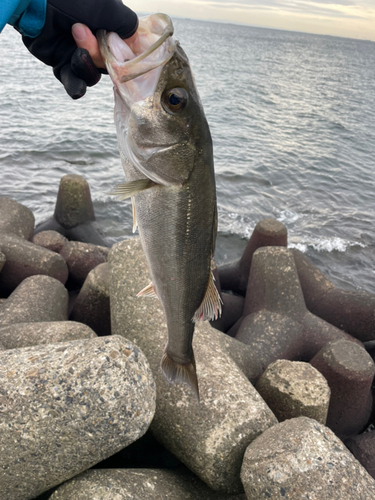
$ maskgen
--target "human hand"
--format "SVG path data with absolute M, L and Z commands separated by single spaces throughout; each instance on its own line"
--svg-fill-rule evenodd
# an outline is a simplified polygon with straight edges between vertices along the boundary
M 74 99 L 78 99 L 85 94 L 87 86 L 93 86 L 100 80 L 104 65 L 94 33 L 98 29 L 104 29 L 117 32 L 123 39 L 137 38 L 136 31 L 138 27 L 138 20 L 137 15 L 119 0 L 88 0 L 84 2 L 77 0 L 47 0 L 47 9 L 45 25 L 40 35 L 34 38 L 23 36 L 23 42 L 32 54 L 46 64 L 52 66 L 55 76 L 61 81 L 69 95 Z
M 72 25 L 72 35 L 76 43 L 77 47 L 84 49 L 88 51 L 95 66 L 101 69 L 105 69 L 105 63 L 101 55 L 98 44 L 97 39 L 93 34 L 91 30 L 85 25 L 79 23 Z M 127 43 L 135 54 L 137 54 L 141 51 L 138 32 L 136 31 L 132 36 L 126 39 L 126 43 Z

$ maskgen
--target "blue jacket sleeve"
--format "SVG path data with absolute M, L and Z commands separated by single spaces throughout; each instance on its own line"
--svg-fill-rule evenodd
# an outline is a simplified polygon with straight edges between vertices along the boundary
M 40 34 L 45 23 L 46 7 L 46 0 L 1 0 L 0 11 L 0 32 L 7 23 L 17 27 L 17 28 L 23 35 L 34 38 Z

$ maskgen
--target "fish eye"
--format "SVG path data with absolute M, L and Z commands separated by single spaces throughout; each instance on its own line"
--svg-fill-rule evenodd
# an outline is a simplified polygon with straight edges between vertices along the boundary
M 162 104 L 164 109 L 168 112 L 173 114 L 181 112 L 186 106 L 188 99 L 188 95 L 186 90 L 182 88 L 174 88 L 164 92 L 162 96 Z

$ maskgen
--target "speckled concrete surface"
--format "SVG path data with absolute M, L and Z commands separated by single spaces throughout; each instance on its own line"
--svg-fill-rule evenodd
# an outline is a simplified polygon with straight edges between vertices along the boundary
M 108 251 L 109 251 L 107 247 L 76 241 L 68 241 L 61 250 L 60 254 L 65 260 L 69 270 L 69 276 L 78 283 L 83 284 L 89 272 L 97 266 L 107 261 Z
M 327 425 L 341 439 L 345 439 L 365 430 L 370 421 L 373 409 L 373 401 L 372 388 L 375 372 L 375 364 L 371 357 L 362 346 L 344 340 L 329 343 L 311 360 L 311 364 L 322 373 L 327 380 L 331 390 L 331 396 L 327 420 Z
M 9 198 L 0 196 L 0 233 L 7 234 L 12 234 L 27 240 L 31 239 L 35 223 L 35 219 L 33 213 L 25 206 Z
M 246 500 L 245 495 L 235 495 L 221 494 L 211 490 L 193 474 L 157 469 L 98 469 L 88 471 L 82 474 L 61 486 L 51 495 L 50 500 L 169 500 Z
M 64 285 L 69 275 L 67 264 L 62 256 L 47 249 L 18 237 L 11 235 L 2 235 L 0 239 L 0 249 L 6 257 L 6 262 L 0 275 L 0 288 L 5 290 L 9 293 L 13 291 L 23 280 L 30 276 L 37 275 L 45 275 L 50 276 L 61 281 Z
M 155 378 L 157 389 L 157 409 L 151 428 L 158 440 L 213 489 L 236 494 L 242 490 L 239 474 L 244 452 L 248 444 L 263 431 L 278 421 L 254 388 L 230 357 L 221 340 L 226 335 L 215 330 L 206 322 L 198 324 L 193 341 L 201 399 L 199 404 L 188 387 L 181 384 L 169 384 L 161 372 L 160 363 L 167 335 L 164 313 L 158 300 L 150 298 L 137 298 L 136 295 L 150 280 L 145 259 L 138 239 L 123 241 L 113 247 L 108 257 L 111 269 L 110 294 L 112 319 L 112 332 L 126 336 L 137 344 L 147 356 Z
M 0 250 L 0 273 L 6 261 L 6 257 Z
M 11 324 L 0 328 L 0 343 L 7 349 L 12 349 L 36 345 L 51 344 L 58 342 L 64 342 L 81 339 L 96 338 L 97 336 L 93 330 L 87 326 L 81 323 L 73 321 L 55 321 L 51 322 L 39 322 Z
M 0 306 L 0 325 L 3 326 L 10 324 L 25 322 L 56 321 L 64 321 L 68 319 L 68 294 L 67 290 L 61 282 L 51 277 L 40 275 L 36 275 L 25 279 Z
M 89 326 L 99 335 L 111 335 L 110 310 L 109 283 L 109 264 L 106 262 L 95 267 L 88 275 L 76 299 L 69 319 L 80 322 Z
M 261 500 L 265 499 L 280 500 L 290 499 L 297 500 L 371 500 L 375 498 L 375 481 L 352 455 L 340 440 L 335 436 L 331 430 L 315 421 L 306 417 L 300 417 L 295 419 L 291 419 L 277 425 L 266 431 L 250 445 L 246 451 L 241 472 L 241 477 L 248 500 Z
M 34 244 L 39 245 L 52 251 L 59 253 L 63 247 L 68 241 L 64 236 L 56 231 L 50 230 L 46 230 L 48 231 L 43 231 L 34 235 L 32 240 Z
M 1 498 L 5 500 L 28 500 L 85 470 L 130 444 L 145 433 L 154 415 L 155 403 L 155 384 L 146 358 L 136 346 L 122 337 L 114 336 L 9 350 L 0 352 L 0 484 Z
M 256 384 L 256 388 L 260 394 L 272 410 L 280 422 L 284 420 L 301 416 L 312 418 L 325 425 L 326 423 L 331 391 L 326 380 L 321 373 L 308 363 L 292 361 L 281 359 L 269 365 Z

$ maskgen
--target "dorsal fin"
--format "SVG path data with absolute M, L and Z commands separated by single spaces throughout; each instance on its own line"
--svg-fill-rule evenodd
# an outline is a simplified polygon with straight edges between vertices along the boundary
M 209 320 L 209 321 L 218 319 L 221 315 L 222 309 L 222 301 L 219 293 L 214 283 L 215 279 L 213 275 L 212 271 L 210 271 L 210 275 L 209 282 L 207 287 L 206 292 L 201 304 L 195 313 L 192 319 L 195 322 L 202 320 Z

